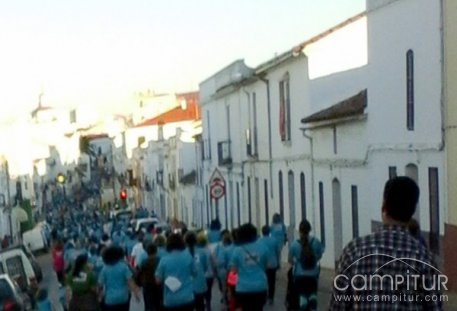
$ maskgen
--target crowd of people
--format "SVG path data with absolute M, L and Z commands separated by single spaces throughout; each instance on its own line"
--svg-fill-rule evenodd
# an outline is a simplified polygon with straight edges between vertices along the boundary
M 317 310 L 320 267 L 319 262 L 325 249 L 317 237 L 313 236 L 310 222 L 304 219 L 299 223 L 298 238 L 287 241 L 286 228 L 279 213 L 274 215 L 271 224 L 258 229 L 252 223 L 246 223 L 232 230 L 223 229 L 218 219 L 214 219 L 207 229 L 188 230 L 184 224 L 177 226 L 174 220 L 165 230 L 152 224 L 144 231 L 134 232 L 129 219 L 110 219 L 99 213 L 78 208 L 67 209 L 63 207 L 48 220 L 52 225 L 52 254 L 53 266 L 62 289 L 62 304 L 68 311 L 129 310 L 131 298 L 142 303 L 147 311 L 166 310 L 186 310 L 209 311 L 216 305 L 218 310 L 237 311 L 247 310 L 251 311 L 263 310 L 266 304 L 281 306 L 285 302 L 287 310 Z M 412 217 L 416 207 L 419 191 L 416 184 L 408 177 L 398 177 L 387 182 L 384 190 L 382 210 L 383 226 L 373 234 L 353 240 L 344 250 L 338 262 L 334 293 L 330 300 L 330 310 L 370 309 L 371 305 L 389 309 L 392 305 L 379 303 L 374 305 L 365 301 L 361 304 L 336 299 L 337 295 L 350 293 L 350 287 L 338 282 L 363 271 L 368 274 L 379 270 L 379 264 L 390 274 L 400 273 L 404 267 L 397 266 L 402 262 L 391 264 L 377 255 L 382 253 L 397 258 L 408 256 L 417 261 L 412 265 L 426 273 L 427 283 L 433 276 L 432 270 L 419 267 L 418 263 L 428 263 L 429 268 L 434 264 L 417 224 Z M 276 274 L 281 267 L 283 248 L 288 243 L 288 267 L 286 296 L 275 300 Z M 41 290 L 36 297 L 40 310 L 49 311 L 51 307 L 45 291 Z M 220 292 L 221 301 L 213 302 L 213 287 Z M 428 303 L 431 309 L 441 310 L 441 303 Z M 430 293 L 422 289 L 410 293 L 424 295 Z M 409 308 L 410 303 L 395 302 L 399 306 Z M 370 289 L 369 294 L 377 293 L 377 287 Z M 397 291 L 393 290 L 389 293 L 395 295 Z
M 209 311 L 216 305 L 218 310 L 262 310 L 267 303 L 271 305 L 275 303 L 276 274 L 281 265 L 281 256 L 287 237 L 286 228 L 279 214 L 273 215 L 272 224 L 257 228 L 249 222 L 231 230 L 223 229 L 219 220 L 214 219 L 207 229 L 188 230 L 185 225 L 176 226 L 176 221 L 169 221 L 170 225 L 164 229 L 151 224 L 147 229 L 134 232 L 130 218 L 119 219 L 80 207 L 70 209 L 63 205 L 53 213 L 48 214 L 48 221 L 52 227 L 51 237 L 52 243 L 51 253 L 54 271 L 61 286 L 61 303 L 68 311 L 129 310 L 131 298 L 143 304 L 145 310 L 186 310 Z M 295 281 L 307 284 L 306 298 L 296 294 L 297 307 L 309 304 L 309 310 L 314 310 L 317 303 L 317 279 L 319 275 L 319 260 L 324 249 L 317 239 L 310 236 L 311 225 L 304 219 L 300 225 L 300 238 L 290 244 L 289 261 L 292 265 L 290 271 Z M 42 289 L 37 297 L 37 303 L 40 310 L 49 310 L 49 298 Z M 212 301 L 213 287 L 220 292 L 220 301 Z M 308 279 L 316 279 L 308 286 Z

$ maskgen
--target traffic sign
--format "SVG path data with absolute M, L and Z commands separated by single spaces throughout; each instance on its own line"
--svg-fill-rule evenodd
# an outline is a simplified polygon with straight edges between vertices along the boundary
M 220 171 L 216 168 L 215 169 L 210 178 L 209 183 L 211 185 L 217 183 L 219 183 L 225 186 L 225 180 L 223 176 Z
M 218 200 L 219 199 L 225 195 L 225 180 L 223 176 L 217 168 L 216 168 L 210 178 L 209 185 L 210 183 L 210 194 L 211 198 Z
M 225 186 L 219 183 L 214 183 L 216 184 L 212 184 L 210 188 L 210 194 L 213 199 L 219 199 L 224 196 L 225 192 Z

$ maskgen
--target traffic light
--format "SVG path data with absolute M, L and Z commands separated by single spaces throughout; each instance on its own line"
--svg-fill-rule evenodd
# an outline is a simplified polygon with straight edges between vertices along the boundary
M 127 195 L 126 190 L 121 190 L 120 195 L 120 199 L 121 201 L 125 201 L 127 197 Z

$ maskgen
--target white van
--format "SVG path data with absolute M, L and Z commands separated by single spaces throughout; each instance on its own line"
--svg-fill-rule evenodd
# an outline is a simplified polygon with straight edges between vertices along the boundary
M 36 288 L 38 281 L 39 276 L 36 275 L 34 268 L 30 260 L 24 250 L 22 245 L 17 245 L 0 251 L 0 274 L 5 273 L 9 275 L 14 281 L 16 281 L 20 288 L 24 290 L 32 288 Z
M 47 239 L 44 232 L 41 227 L 35 227 L 34 229 L 23 232 L 22 236 L 23 244 L 27 246 L 32 252 L 40 251 L 41 250 L 46 251 L 48 250 Z

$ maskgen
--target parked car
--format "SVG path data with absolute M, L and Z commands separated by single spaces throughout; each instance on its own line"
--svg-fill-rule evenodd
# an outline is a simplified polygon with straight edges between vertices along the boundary
M 24 245 L 17 245 L 0 251 L 0 274 L 5 273 L 9 275 L 19 286 L 23 290 L 28 292 L 36 288 L 37 288 L 39 281 L 42 277 L 41 269 L 37 269 L 37 262 L 33 256 Z
M 135 219 L 132 223 L 135 234 L 141 230 L 142 230 L 146 231 L 148 227 L 152 224 L 156 225 L 159 223 L 159 219 L 155 217 L 148 217 L 150 218 L 145 218 Z
M 19 286 L 12 280 L 8 274 L 0 274 L 0 311 L 33 310 L 32 302 L 29 296 L 20 290 Z
M 43 273 L 41 267 L 38 262 L 36 258 L 33 254 L 32 252 L 26 245 L 22 244 L 18 247 L 22 247 L 21 248 L 24 252 L 32 265 L 33 270 L 34 270 L 37 281 L 37 282 L 41 282 L 43 278 Z
M 113 213 L 113 217 L 115 221 L 123 221 L 127 223 L 132 219 L 133 215 L 133 213 L 131 209 L 129 208 L 127 209 L 123 209 L 115 210 Z

